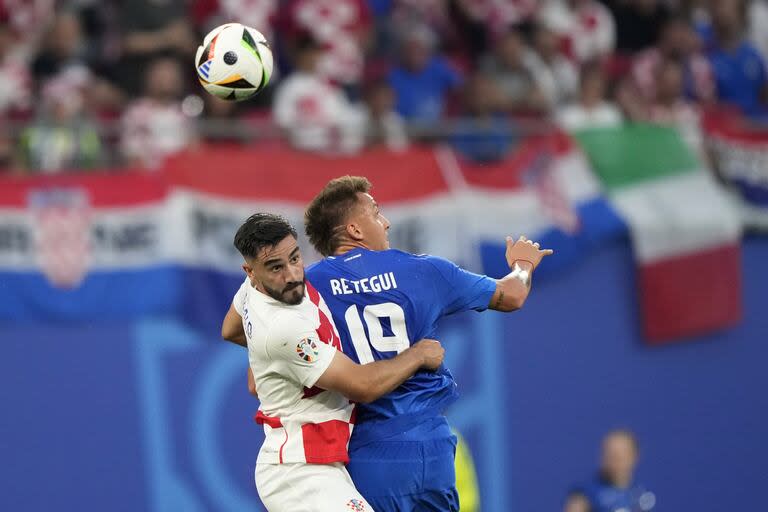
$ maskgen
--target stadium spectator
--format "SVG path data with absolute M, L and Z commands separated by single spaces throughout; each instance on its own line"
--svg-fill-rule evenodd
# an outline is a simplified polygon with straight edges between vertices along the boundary
M 587 128 L 616 126 L 622 123 L 622 117 L 620 112 L 614 104 L 606 100 L 606 90 L 605 77 L 600 65 L 592 63 L 581 68 L 580 88 L 578 101 L 560 109 L 557 115 L 558 124 L 566 130 L 571 131 Z
M 197 0 L 191 3 L 191 16 L 200 33 L 205 34 L 217 26 L 234 21 L 253 28 L 261 32 L 269 42 L 274 40 L 274 24 L 276 20 L 279 0 Z
M 5 18 L 16 36 L 12 51 L 15 57 L 28 61 L 35 53 L 46 30 L 50 21 L 54 17 L 55 0 L 0 0 L 0 19 Z
M 573 490 L 567 495 L 564 503 L 563 512 L 592 512 L 588 498 L 581 490 Z
M 676 127 L 688 145 L 697 153 L 703 154 L 702 139 L 700 128 L 700 110 L 686 98 L 684 91 L 684 75 L 682 65 L 676 60 L 668 59 L 661 62 L 658 71 L 658 85 L 655 100 L 650 106 L 647 116 L 647 120 L 655 123 L 668 125 Z
M 392 150 L 402 150 L 408 147 L 408 136 L 403 118 L 394 110 L 395 100 L 394 92 L 386 81 L 377 81 L 368 88 L 366 95 L 366 103 L 362 111 L 362 121 L 366 129 L 367 139 L 365 143 L 369 146 L 382 145 Z
M 85 39 L 80 18 L 77 12 L 68 10 L 56 14 L 45 38 L 43 47 L 33 61 L 32 70 L 35 80 L 39 82 L 45 81 L 56 75 L 60 75 L 71 69 L 76 68 L 78 73 L 85 73 L 89 84 L 88 101 L 89 105 L 97 111 L 106 110 L 113 110 L 121 107 L 124 100 L 122 92 L 109 82 L 96 74 L 97 64 L 94 46 Z
M 746 39 L 744 29 L 745 25 L 746 7 L 742 0 L 710 0 L 709 7 L 711 18 L 711 30 L 703 29 L 704 38 L 708 44 L 708 54 L 713 69 L 719 100 L 738 106 L 744 113 L 752 117 L 765 119 L 768 112 L 765 99 L 768 92 L 768 80 L 764 62 L 760 54 L 753 44 Z
M 541 7 L 540 20 L 561 37 L 562 43 L 569 55 L 581 63 L 606 57 L 614 51 L 616 34 L 614 20 L 609 10 L 602 4 L 596 0 L 549 0 Z
M 671 13 L 669 6 L 663 0 L 603 0 L 614 16 L 616 27 L 616 51 L 621 54 L 631 55 L 648 48 L 655 44 L 659 37 L 660 30 L 665 24 Z
M 225 100 L 209 94 L 203 94 L 203 99 L 202 122 L 199 127 L 201 131 L 200 135 L 208 142 L 219 142 L 242 143 L 249 139 L 250 134 L 243 130 L 233 130 L 233 125 L 241 121 L 244 116 L 245 102 L 237 102 Z
M 122 35 L 122 57 L 118 66 L 120 83 L 131 95 L 137 95 L 141 87 L 141 79 L 148 60 L 163 56 L 173 56 L 185 64 L 193 56 L 198 44 L 196 38 L 186 17 L 186 3 L 182 0 L 166 0 L 161 2 L 153 0 L 132 0 L 121 3 L 121 10 L 119 14 L 120 28 Z
M 645 512 L 652 510 L 656 503 L 655 495 L 635 482 L 634 474 L 639 454 L 638 442 L 634 434 L 626 430 L 615 430 L 607 434 L 603 440 L 600 471 L 595 481 L 584 488 L 585 494 L 588 498 L 593 512 L 612 512 L 620 510 L 635 510 Z
M 460 50 L 462 44 L 472 44 L 471 40 L 466 42 L 458 32 L 453 8 L 446 2 L 442 0 L 393 0 L 388 23 L 390 32 L 395 39 L 403 27 L 410 27 L 417 23 L 430 27 L 443 48 L 449 51 Z
M 340 88 L 326 80 L 320 73 L 318 68 L 322 53 L 321 47 L 308 36 L 298 45 L 295 63 L 295 71 L 283 80 L 276 91 L 273 108 L 273 116 L 277 125 L 285 131 L 293 146 L 302 150 L 334 153 L 338 152 L 347 153 L 357 151 L 362 146 L 364 138 L 359 113 L 348 101 Z
M 151 168 L 157 167 L 165 158 L 190 146 L 196 140 L 191 119 L 183 113 L 180 100 L 183 90 L 183 80 L 181 68 L 175 59 L 163 57 L 155 60 L 150 63 L 145 74 L 145 95 L 130 104 L 123 115 L 122 122 L 121 150 L 126 162 L 133 165 Z
M 397 96 L 396 109 L 406 120 L 427 123 L 436 123 L 442 116 L 445 108 L 448 95 L 456 89 L 462 81 L 459 75 L 442 57 L 433 54 L 436 43 L 434 34 L 427 26 L 417 25 L 406 30 L 401 39 L 400 46 L 401 63 L 393 68 L 387 78 Z
M 679 61 L 682 66 L 684 92 L 687 97 L 701 103 L 709 103 L 715 99 L 715 87 L 712 69 L 707 58 L 701 50 L 701 44 L 690 23 L 682 17 L 674 16 L 668 19 L 661 29 L 658 45 L 641 53 L 634 59 L 631 69 L 630 78 L 621 88 L 629 87 L 625 97 L 620 100 L 626 111 L 633 111 L 632 102 L 652 102 L 657 94 L 659 68 L 663 61 L 670 59 Z
M 88 74 L 82 69 L 71 68 L 50 79 L 43 87 L 42 100 L 38 108 L 38 116 L 34 123 L 22 132 L 18 147 L 18 166 L 25 172 L 57 173 L 62 171 L 97 167 L 104 162 L 103 147 L 100 137 L 85 107 L 86 88 L 88 84 Z
M 533 49 L 536 55 L 532 60 L 533 64 L 532 69 L 536 84 L 550 107 L 556 107 L 573 99 L 578 91 L 579 83 L 578 71 L 575 65 L 559 51 L 557 35 L 543 24 L 536 24 L 533 29 Z
M 12 52 L 16 39 L 16 35 L 13 31 L 8 19 L 0 17 L 0 121 L 7 120 L 16 113 L 20 114 L 28 110 L 30 106 L 31 92 L 31 76 L 25 61 Z M 3 16 L 2 10 L 0 16 Z
M 43 47 L 33 61 L 32 69 L 35 80 L 44 81 L 69 66 L 89 66 L 89 59 L 87 53 L 90 49 L 83 36 L 80 18 L 76 11 L 64 11 L 56 14 L 43 42 Z
M 517 26 L 531 21 L 535 15 L 541 2 L 537 0 L 458 0 L 458 4 L 463 10 L 476 21 L 485 25 L 492 36 L 497 36 L 503 34 L 512 26 Z
M 512 29 L 502 36 L 497 43 L 493 54 L 488 56 L 482 61 L 481 68 L 491 79 L 497 83 L 502 94 L 503 108 L 508 111 L 542 111 L 547 109 L 548 101 L 544 91 L 539 86 L 536 79 L 536 58 L 532 51 L 526 44 L 521 33 L 517 30 Z
M 504 102 L 503 96 L 491 77 L 482 73 L 477 73 L 470 78 L 466 85 L 464 92 L 465 113 L 458 121 L 450 141 L 460 155 L 472 161 L 483 163 L 498 161 L 506 156 L 513 142 L 510 120 L 503 113 L 502 107 Z
M 373 39 L 372 23 L 369 7 L 365 0 L 289 0 L 279 8 L 283 16 L 279 23 L 287 37 L 283 39 L 289 52 L 294 51 L 294 44 L 308 34 L 321 46 L 322 51 L 319 57 L 318 68 L 320 75 L 338 85 L 342 86 L 351 99 L 358 99 L 363 75 L 365 53 Z

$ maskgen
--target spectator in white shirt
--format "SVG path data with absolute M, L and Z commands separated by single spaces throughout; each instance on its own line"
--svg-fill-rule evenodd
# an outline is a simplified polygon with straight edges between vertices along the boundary
M 300 44 L 297 49 L 295 70 L 280 83 L 275 95 L 273 110 L 273 117 L 278 126 L 286 132 L 293 146 L 299 149 L 310 151 L 336 153 L 349 153 L 359 150 L 364 141 L 359 111 L 350 104 L 339 87 L 332 84 L 319 73 L 318 65 L 322 50 L 313 40 L 306 38 Z
M 571 131 L 588 128 L 618 126 L 622 121 L 622 117 L 620 112 L 614 104 L 606 100 L 605 93 L 606 86 L 604 74 L 600 66 L 595 63 L 582 67 L 579 97 L 577 102 L 567 106 L 560 110 L 557 115 L 558 123 L 566 130 Z
M 12 50 L 17 43 L 18 38 L 9 23 L 3 19 L 4 14 L 0 10 L 0 120 L 3 120 L 6 116 L 15 112 L 27 112 L 31 106 L 31 76 L 27 65 L 25 61 L 13 54 Z
M 539 88 L 547 100 L 552 109 L 574 99 L 579 87 L 579 78 L 578 71 L 573 62 L 564 56 L 560 50 L 557 35 L 550 28 L 538 23 L 534 28 L 532 41 L 534 54 L 532 61 L 532 69 L 535 80 Z
M 127 163 L 150 168 L 158 167 L 166 157 L 179 152 L 193 144 L 196 138 L 192 120 L 183 113 L 180 100 L 183 89 L 182 72 L 177 60 L 170 58 L 159 58 L 149 64 L 145 77 L 145 96 L 139 98 L 129 105 L 122 118 L 121 151 Z
M 481 66 L 482 71 L 493 79 L 497 84 L 502 94 L 503 108 L 509 111 L 546 111 L 549 105 L 545 92 L 540 89 L 537 82 L 535 72 L 535 63 L 537 59 L 518 30 L 512 29 L 499 38 L 492 54 L 483 59 Z

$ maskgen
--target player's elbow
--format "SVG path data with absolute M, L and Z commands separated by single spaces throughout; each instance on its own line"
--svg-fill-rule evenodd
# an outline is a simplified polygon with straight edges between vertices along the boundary
M 223 322 L 221 329 L 221 336 L 224 340 L 231 341 L 235 341 L 236 333 L 234 329 L 227 325 L 227 322 Z
M 357 403 L 368 404 L 376 400 L 379 397 L 370 389 L 365 386 L 359 385 L 349 390 L 347 394 L 347 398 Z
M 509 304 L 508 302 L 506 312 L 512 312 L 521 309 L 526 302 L 527 294 L 520 296 L 514 296 L 510 297 Z

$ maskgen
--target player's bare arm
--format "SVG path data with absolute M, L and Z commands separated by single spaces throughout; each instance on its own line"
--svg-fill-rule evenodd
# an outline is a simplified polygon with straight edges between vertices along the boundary
M 233 304 L 231 305 L 222 323 L 221 334 L 222 338 L 244 347 L 247 347 L 247 342 L 245 333 L 242 322 L 242 318 L 235 309 Z
M 341 352 L 337 351 L 330 365 L 318 380 L 316 386 L 328 390 L 338 392 L 355 402 L 369 403 L 392 391 L 420 369 L 434 371 L 441 365 L 444 357 L 444 349 L 437 340 L 425 339 L 420 341 L 391 359 L 377 361 L 363 365 L 357 364 Z
M 529 295 L 531 287 L 533 272 L 544 257 L 553 254 L 552 249 L 541 249 L 539 244 L 522 236 L 515 242 L 512 237 L 507 237 L 505 257 L 511 272 L 497 282 L 497 286 L 489 305 L 491 309 L 504 312 L 510 312 L 521 308 Z
M 248 390 L 250 394 L 257 398 L 258 398 L 258 394 L 253 373 L 250 367 L 249 367 L 247 372 L 247 376 Z

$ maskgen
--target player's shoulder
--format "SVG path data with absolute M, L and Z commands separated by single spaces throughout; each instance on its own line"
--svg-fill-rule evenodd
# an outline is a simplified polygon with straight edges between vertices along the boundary
M 455 264 L 444 258 L 429 254 L 422 253 L 416 254 L 394 249 L 391 249 L 385 252 L 392 252 L 391 258 L 406 264 L 410 264 L 438 268 L 448 265 L 449 266 L 455 266 Z
M 381 251 L 370 251 L 370 254 L 379 259 L 403 264 L 422 264 L 428 261 L 432 256 L 425 254 L 416 254 L 397 249 L 388 249 Z
M 267 340 L 272 341 L 304 336 L 308 333 L 314 332 L 315 324 L 307 312 L 296 306 L 287 306 L 282 308 L 278 307 L 271 311 L 268 319 L 266 323 L 267 333 Z

